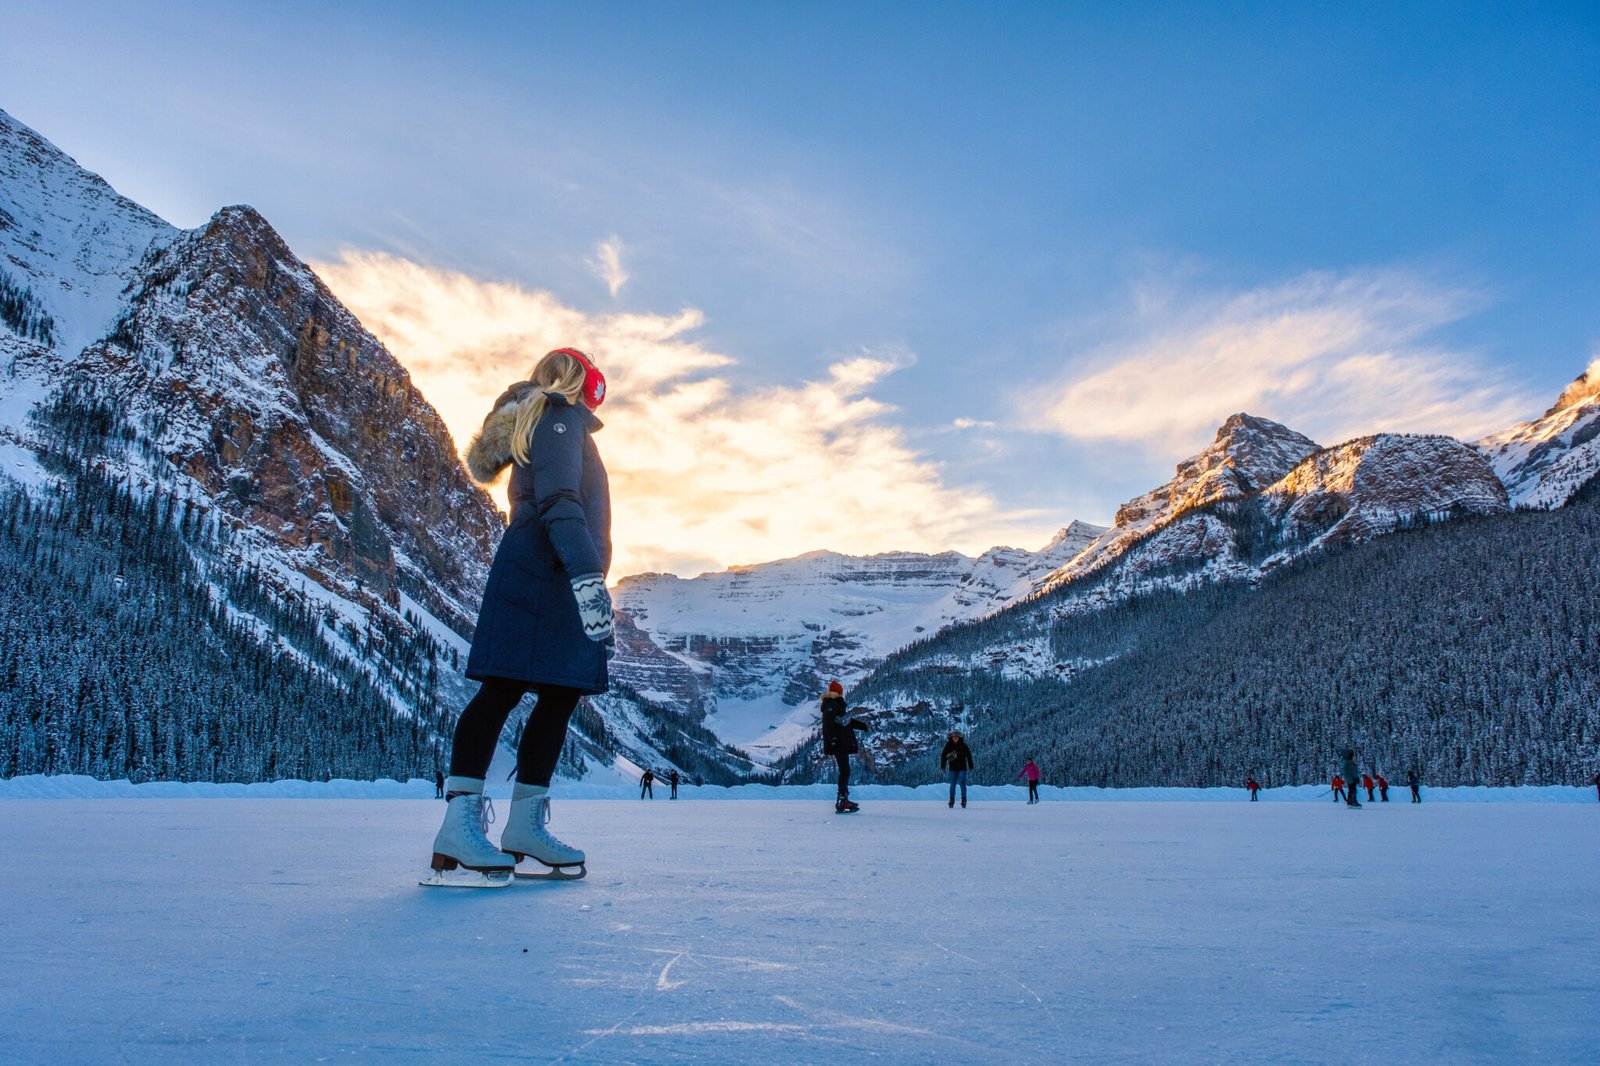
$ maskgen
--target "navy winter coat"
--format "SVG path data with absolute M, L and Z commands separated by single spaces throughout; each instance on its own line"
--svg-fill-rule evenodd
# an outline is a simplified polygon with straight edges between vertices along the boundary
M 611 560 L 609 483 L 591 434 L 602 426 L 591 411 L 549 392 L 546 411 L 532 433 L 528 465 L 514 464 L 509 486 L 510 522 L 493 561 L 466 670 L 471 679 L 501 678 L 573 688 L 590 695 L 605 692 L 609 688 L 605 647 L 585 636 L 570 582 L 573 576 L 608 572 Z M 469 448 L 468 463 L 475 477 L 489 481 L 511 463 L 512 425 L 521 399 L 532 395 L 533 385 L 508 389 Z

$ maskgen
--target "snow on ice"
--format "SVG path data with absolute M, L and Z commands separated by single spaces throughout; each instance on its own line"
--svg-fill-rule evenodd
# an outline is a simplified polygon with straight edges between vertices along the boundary
M 29 799 L 71 782 L 36 778 L 4 783 L 6 919 L 0 929 L 0 1038 L 10 1061 L 519 1061 L 580 1063 L 881 1062 L 1592 1062 L 1600 1015 L 1598 851 L 1594 790 L 1428 790 L 1421 806 L 1398 801 L 1351 811 L 1300 789 L 1251 805 L 1230 789 L 1190 795 L 1229 802 L 1021 803 L 1022 789 L 975 789 L 972 808 L 947 810 L 938 790 L 860 790 L 864 813 L 836 817 L 825 797 L 759 801 L 744 797 L 796 792 L 690 789 L 728 802 L 559 799 L 553 829 L 590 852 L 588 879 L 479 892 L 417 888 L 440 811 L 422 784 L 303 783 L 301 795 L 396 797 L 293 799 L 279 786 L 162 786 L 186 798 L 162 798 L 153 786 L 81 786 L 92 799 Z M 70 860 L 87 843 L 92 862 Z

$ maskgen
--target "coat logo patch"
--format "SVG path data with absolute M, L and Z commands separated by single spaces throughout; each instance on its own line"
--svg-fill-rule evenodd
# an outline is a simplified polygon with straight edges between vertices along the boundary
M 557 423 L 552 427 L 553 431 L 559 434 L 561 433 L 565 433 L 567 428 L 565 424 L 561 423 Z

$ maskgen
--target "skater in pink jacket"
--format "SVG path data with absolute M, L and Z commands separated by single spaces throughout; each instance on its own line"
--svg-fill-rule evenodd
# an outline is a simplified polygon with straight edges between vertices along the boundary
M 1033 759 L 1029 758 L 1018 776 L 1026 779 L 1028 783 L 1028 804 L 1039 803 L 1039 795 L 1038 791 L 1041 773 Z

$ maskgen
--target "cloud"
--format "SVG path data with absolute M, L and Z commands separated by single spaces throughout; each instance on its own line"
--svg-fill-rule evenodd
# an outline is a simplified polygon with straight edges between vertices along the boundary
M 855 554 L 901 549 L 978 551 L 1037 532 L 1033 516 L 1004 513 L 986 493 L 946 484 L 939 466 L 912 447 L 892 408 L 871 393 L 889 375 L 915 362 L 905 350 L 864 350 L 836 358 L 819 379 L 759 388 L 740 388 L 735 360 L 692 339 L 704 317 L 694 309 L 667 316 L 637 313 L 589 315 L 563 305 L 548 293 L 480 280 L 385 254 L 349 252 L 315 268 L 344 303 L 396 354 L 463 446 L 506 384 L 524 377 L 540 353 L 570 344 L 595 354 L 610 383 L 599 443 L 613 483 L 615 576 L 655 569 L 688 574 L 738 563 L 760 562 L 824 548 Z
M 622 266 L 623 243 L 620 237 L 614 234 L 605 241 L 598 245 L 593 259 L 589 260 L 589 265 L 606 284 L 611 296 L 616 297 L 630 278 L 630 273 Z
M 1198 296 L 1147 285 L 1134 290 L 1131 317 L 1080 361 L 1086 366 L 1042 387 L 1027 404 L 1032 425 L 1079 439 L 1127 442 L 1167 453 L 1187 454 L 1204 445 L 1224 418 L 1241 411 L 1273 418 L 1328 445 L 1376 431 L 1443 432 L 1470 439 L 1523 417 L 1536 403 L 1475 356 L 1427 343 L 1428 335 L 1474 311 L 1483 298 L 1470 289 L 1440 285 L 1404 272 L 1372 270 L 1342 275 L 1314 272 L 1280 285 L 1227 296 Z

